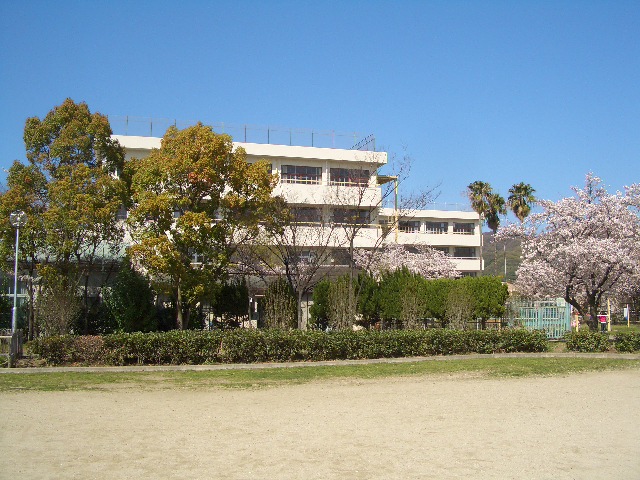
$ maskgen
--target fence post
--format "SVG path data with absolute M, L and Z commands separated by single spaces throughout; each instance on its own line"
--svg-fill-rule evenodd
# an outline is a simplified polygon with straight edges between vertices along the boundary
M 15 366 L 16 360 L 20 358 L 23 352 L 22 349 L 23 345 L 22 338 L 22 331 L 17 331 L 12 334 L 10 342 L 9 354 L 8 363 L 8 367 L 11 368 Z

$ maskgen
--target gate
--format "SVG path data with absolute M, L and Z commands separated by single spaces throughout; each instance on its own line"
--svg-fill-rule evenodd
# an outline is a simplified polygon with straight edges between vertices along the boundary
M 512 315 L 509 323 L 514 326 L 520 325 L 529 330 L 544 330 L 549 339 L 555 339 L 562 338 L 565 333 L 571 330 L 571 306 L 561 298 L 553 298 L 555 299 L 532 300 L 513 300 L 508 303 L 509 310 Z

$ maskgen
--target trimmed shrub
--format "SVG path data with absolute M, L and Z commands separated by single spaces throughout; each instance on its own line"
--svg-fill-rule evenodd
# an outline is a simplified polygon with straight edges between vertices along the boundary
M 64 364 L 98 365 L 104 363 L 106 351 L 104 343 L 104 337 L 98 336 L 80 336 L 62 335 L 43 338 L 35 341 L 30 342 L 30 351 L 34 353 L 53 365 Z
M 616 332 L 615 339 L 615 347 L 618 352 L 630 353 L 640 351 L 640 332 Z
M 533 332 L 520 328 L 514 329 L 501 330 L 501 350 L 506 353 L 521 352 L 543 352 L 548 350 L 548 343 L 546 333 L 541 330 Z
M 610 346 L 609 337 L 607 333 L 594 332 L 582 330 L 578 332 L 570 332 L 565 335 L 566 346 L 567 350 L 586 353 L 601 352 L 605 352 L 609 350 Z
M 302 361 L 316 361 L 342 359 L 386 358 L 477 353 L 526 352 L 545 352 L 547 348 L 545 332 L 518 330 L 488 331 L 461 331 L 441 329 L 423 330 L 398 330 L 378 331 L 372 330 L 322 332 L 318 331 L 237 329 L 221 331 L 178 331 L 146 333 L 121 333 L 102 336 L 64 336 L 40 338 L 29 343 L 32 351 L 51 364 L 135 365 L 237 363 Z

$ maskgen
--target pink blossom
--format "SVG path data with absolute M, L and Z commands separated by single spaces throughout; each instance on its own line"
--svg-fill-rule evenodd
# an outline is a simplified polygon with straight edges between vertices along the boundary
M 640 220 L 638 214 L 640 203 L 640 186 L 636 184 L 626 188 L 624 193 L 609 194 L 598 177 L 588 173 L 584 189 L 572 188 L 576 195 L 556 201 L 538 201 L 543 212 L 531 215 L 524 226 L 510 225 L 500 230 L 498 238 L 520 238 L 522 242 L 522 262 L 517 273 L 516 287 L 519 292 L 529 297 L 552 296 L 563 297 L 584 315 L 590 313 L 595 314 L 604 298 L 614 298 L 628 293 L 638 282 L 640 273 Z
M 429 246 L 420 244 L 407 246 L 399 244 L 388 244 L 380 249 L 373 251 L 358 249 L 354 251 L 354 260 L 357 266 L 367 271 L 376 277 L 387 271 L 391 272 L 403 267 L 426 278 L 454 278 L 460 275 L 455 265 L 443 252 L 436 250 Z

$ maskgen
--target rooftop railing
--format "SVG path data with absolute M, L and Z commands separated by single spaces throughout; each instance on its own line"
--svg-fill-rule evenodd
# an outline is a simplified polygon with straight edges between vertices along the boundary
M 341 133 L 331 130 L 298 129 L 274 126 L 238 125 L 234 124 L 202 122 L 214 128 L 214 132 L 228 134 L 237 142 L 327 148 L 349 149 L 365 151 L 375 151 L 375 137 L 371 135 L 364 135 L 357 132 Z M 195 125 L 198 121 L 160 118 L 125 116 L 108 116 L 114 134 L 121 135 L 151 137 L 162 137 L 170 126 L 174 126 L 180 129 Z

